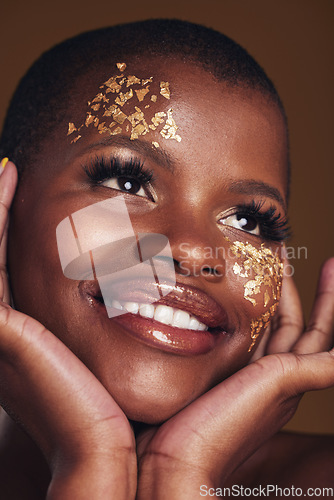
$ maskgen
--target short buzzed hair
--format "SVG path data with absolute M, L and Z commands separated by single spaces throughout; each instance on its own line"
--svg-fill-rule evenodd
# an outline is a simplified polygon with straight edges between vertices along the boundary
M 0 156 L 7 156 L 16 163 L 21 175 L 26 164 L 31 164 L 40 150 L 42 142 L 63 119 L 70 101 L 72 85 L 84 75 L 105 63 L 111 64 L 123 59 L 130 58 L 134 60 L 144 57 L 156 56 L 181 59 L 185 62 L 194 62 L 231 87 L 239 86 L 257 90 L 277 104 L 286 123 L 283 105 L 273 84 L 259 64 L 251 57 L 245 49 L 225 35 L 203 26 L 184 21 L 168 19 L 154 19 L 109 27 L 84 33 L 57 45 L 43 54 L 32 66 L 20 82 L 9 106 L 0 141 Z

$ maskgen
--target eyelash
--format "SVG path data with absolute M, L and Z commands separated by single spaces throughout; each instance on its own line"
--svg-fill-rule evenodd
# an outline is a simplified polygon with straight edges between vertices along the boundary
M 103 157 L 97 157 L 83 167 L 86 174 L 94 185 L 98 185 L 108 179 L 126 177 L 134 179 L 140 183 L 143 188 L 147 188 L 154 180 L 152 171 L 145 168 L 143 162 L 135 158 L 126 161 L 116 157 L 109 158 Z M 233 215 L 244 217 L 253 217 L 259 225 L 260 229 L 260 237 L 266 240 L 280 242 L 285 240 L 291 236 L 291 231 L 287 217 L 280 214 L 275 207 L 271 206 L 265 211 L 262 210 L 264 202 L 255 202 L 253 199 L 251 203 L 246 203 L 236 206 Z
M 266 240 L 280 242 L 285 240 L 291 236 L 291 229 L 288 223 L 288 218 L 280 213 L 277 214 L 277 210 L 274 206 L 270 206 L 266 211 L 262 211 L 262 209 L 264 202 L 255 202 L 253 199 L 252 202 L 243 204 L 237 206 L 234 215 L 248 217 L 254 217 L 260 228 L 260 237 Z
M 146 187 L 153 182 L 153 172 L 145 168 L 143 163 L 134 157 L 129 160 L 125 160 L 115 157 L 110 158 L 102 157 L 96 157 L 87 165 L 83 166 L 85 172 L 94 185 L 98 185 L 107 180 L 113 178 L 120 178 L 124 177 L 131 178 L 139 182 L 144 189 Z

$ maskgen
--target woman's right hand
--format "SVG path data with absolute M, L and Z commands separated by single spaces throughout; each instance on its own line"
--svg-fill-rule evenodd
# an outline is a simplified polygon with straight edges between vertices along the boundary
M 48 492 L 48 499 L 114 498 L 127 500 L 135 497 L 137 478 L 135 441 L 130 425 L 125 415 L 103 386 L 80 360 L 57 338 L 37 321 L 11 308 L 9 304 L 10 296 L 6 268 L 6 245 L 9 209 L 14 195 L 17 179 L 15 164 L 8 162 L 0 178 L 0 263 L 1 267 L 0 294 L 0 402 L 9 415 L 25 429 L 42 451 L 50 466 L 52 478 Z

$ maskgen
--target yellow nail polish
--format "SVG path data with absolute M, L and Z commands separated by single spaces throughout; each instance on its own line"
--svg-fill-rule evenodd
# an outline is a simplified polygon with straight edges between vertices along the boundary
M 2 168 L 3 169 L 4 169 L 9 160 L 8 157 L 6 157 L 2 159 L 0 164 Z

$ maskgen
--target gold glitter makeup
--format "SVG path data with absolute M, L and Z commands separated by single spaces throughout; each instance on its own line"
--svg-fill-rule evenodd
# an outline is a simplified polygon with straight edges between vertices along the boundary
M 168 82 L 162 82 L 164 81 L 160 82 L 160 94 L 164 96 L 166 99 L 170 99 L 170 95 L 169 84 Z
M 121 73 L 111 77 L 99 87 L 99 92 L 88 103 L 88 110 L 84 121 L 78 128 L 73 122 L 69 122 L 67 135 L 76 134 L 71 143 L 78 141 L 82 136 L 81 129 L 95 126 L 100 134 L 108 133 L 113 136 L 124 132 L 130 132 L 130 139 L 134 140 L 150 132 L 160 128 L 159 133 L 166 139 L 173 139 L 180 143 L 181 137 L 176 133 L 178 127 L 172 115 L 174 110 L 170 109 L 166 112 L 157 110 L 149 121 L 145 116 L 145 111 L 156 103 L 161 102 L 156 92 L 151 94 L 151 83 L 164 99 L 170 99 L 170 93 L 169 82 L 161 81 L 158 88 L 151 77 L 141 79 L 134 75 L 125 76 L 126 63 L 117 63 L 116 67 Z M 134 106 L 135 111 L 129 113 L 128 104 L 134 97 L 138 103 L 143 103 L 143 107 Z M 152 141 L 153 147 L 160 147 L 158 142 Z
M 169 109 L 167 112 L 167 117 L 166 123 L 162 130 L 161 129 L 160 133 L 164 138 L 168 139 L 173 138 L 171 139 L 175 139 L 179 142 L 181 141 L 181 137 L 180 136 L 176 134 L 176 129 L 177 131 L 178 127 L 175 122 L 175 121 L 172 116 L 173 109 Z
M 251 321 L 251 336 L 252 342 L 250 346 L 249 351 L 254 347 L 257 338 L 263 329 L 267 327 L 270 321 L 271 317 L 275 314 L 281 294 L 282 281 L 283 275 L 283 264 L 278 255 L 275 255 L 270 248 L 264 246 L 263 242 L 259 249 L 247 242 L 245 243 L 236 240 L 231 246 L 230 249 L 235 256 L 243 259 L 242 264 L 235 262 L 233 266 L 233 273 L 243 278 L 253 277 L 244 284 L 244 298 L 256 306 L 257 302 L 253 296 L 263 293 L 263 307 L 267 308 L 271 299 L 275 302 L 258 318 Z
M 149 91 L 149 87 L 146 88 L 138 90 L 135 90 L 135 92 L 139 101 L 143 101 L 143 100 L 145 96 Z
M 116 65 L 118 69 L 122 72 L 126 69 L 126 63 L 117 63 Z
M 69 135 L 73 133 L 73 132 L 77 130 L 77 129 L 74 124 L 75 123 L 69 123 L 68 130 L 68 131 L 67 135 Z
M 259 249 L 248 243 L 237 241 L 231 245 L 231 252 L 236 256 L 244 259 L 242 265 L 235 263 L 233 267 L 233 272 L 241 277 L 250 277 L 251 272 L 255 278 L 248 281 L 244 284 L 244 298 L 249 301 L 255 306 L 258 302 L 251 296 L 261 293 L 261 286 L 269 287 L 271 291 L 274 300 L 278 300 L 280 296 L 283 271 L 283 264 L 278 256 L 273 253 L 271 249 L 265 247 L 263 242 Z M 268 289 L 264 291 L 264 306 L 266 307 L 269 302 L 269 296 Z

